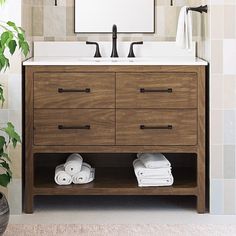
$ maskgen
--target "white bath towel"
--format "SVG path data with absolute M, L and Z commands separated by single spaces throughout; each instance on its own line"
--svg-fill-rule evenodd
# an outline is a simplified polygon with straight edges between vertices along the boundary
M 138 159 L 135 159 L 133 163 L 135 175 L 138 177 L 136 178 L 144 178 L 142 177 L 155 178 L 159 177 L 162 178 L 166 178 L 170 177 L 171 173 L 171 167 L 165 168 L 158 168 L 154 169 L 146 168 L 145 167 L 142 162 Z
M 138 159 L 141 161 L 146 168 L 154 169 L 157 168 L 170 168 L 171 166 L 170 162 L 169 162 L 163 154 L 159 153 L 140 153 L 142 154 L 137 154 Z
M 191 49 L 192 47 L 193 34 L 192 29 L 192 15 L 191 11 L 188 12 L 187 8 L 189 8 L 185 6 L 181 8 L 179 16 L 178 25 L 177 29 L 176 42 L 179 47 L 183 49 Z
M 60 185 L 70 185 L 72 182 L 72 177 L 68 174 L 65 172 L 65 168 L 63 164 L 58 166 L 57 166 L 55 170 L 55 175 L 54 179 L 57 184 Z
M 155 178 L 157 179 L 149 178 L 138 178 L 138 186 L 141 187 L 148 187 L 169 186 L 173 185 L 174 181 L 174 179 L 172 175 L 171 174 L 169 178 Z
M 83 160 L 82 156 L 78 154 L 71 154 L 67 159 L 65 165 L 64 163 L 65 169 L 65 171 L 70 175 L 74 175 L 80 171 L 82 166 Z
M 89 164 L 85 163 L 84 164 L 83 162 L 81 171 L 77 173 L 72 177 L 73 179 L 73 183 L 76 184 L 85 184 L 89 183 L 93 181 L 95 176 L 95 169 L 90 166 Z

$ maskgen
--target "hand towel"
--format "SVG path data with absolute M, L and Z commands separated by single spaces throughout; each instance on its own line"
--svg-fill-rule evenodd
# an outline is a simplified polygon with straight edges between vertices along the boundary
M 141 161 L 146 168 L 154 169 L 157 168 L 170 168 L 171 166 L 170 162 L 166 159 L 164 155 L 160 153 L 143 153 L 141 154 L 137 154 L 138 159 Z
M 168 178 L 159 178 L 155 179 L 151 178 L 138 178 L 138 186 L 141 187 L 148 187 L 169 186 L 173 185 L 174 181 L 174 179 L 172 175 Z
M 179 16 L 178 25 L 177 29 L 176 42 L 179 47 L 183 49 L 191 49 L 192 47 L 193 32 L 192 31 L 192 14 L 190 10 L 189 13 L 186 6 L 185 6 L 181 8 Z
M 73 179 L 73 183 L 76 184 L 86 184 L 94 180 L 95 173 L 95 169 L 90 166 L 89 164 L 85 163 L 84 164 L 83 162 L 81 171 L 77 173 L 72 177 Z
M 80 171 L 82 166 L 83 159 L 81 155 L 77 154 L 71 154 L 67 159 L 65 164 L 64 165 L 65 167 L 65 171 L 70 175 L 74 175 Z
M 55 170 L 55 175 L 54 179 L 57 184 L 60 185 L 70 185 L 72 182 L 72 177 L 68 174 L 65 172 L 65 168 L 63 164 L 58 166 L 57 166 Z
M 145 167 L 141 161 L 142 160 L 137 159 L 133 161 L 134 171 L 138 179 L 139 178 L 145 177 L 152 178 L 158 178 L 158 177 L 162 178 L 166 178 L 170 177 L 171 173 L 171 169 L 170 167 L 166 168 L 159 168 L 153 169 L 145 168 Z

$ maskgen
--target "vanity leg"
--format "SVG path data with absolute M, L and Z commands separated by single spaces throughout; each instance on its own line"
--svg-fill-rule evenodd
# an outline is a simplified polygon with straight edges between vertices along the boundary
M 29 195 L 27 196 L 25 196 L 25 213 L 28 214 L 32 214 L 34 211 L 34 196 L 30 195 L 32 196 Z

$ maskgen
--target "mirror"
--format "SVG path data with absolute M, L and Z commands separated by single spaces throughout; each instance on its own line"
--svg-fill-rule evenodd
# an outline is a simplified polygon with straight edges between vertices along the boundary
M 111 33 L 113 24 L 116 24 L 118 29 L 119 33 L 155 33 L 155 0 L 75 0 L 75 33 Z

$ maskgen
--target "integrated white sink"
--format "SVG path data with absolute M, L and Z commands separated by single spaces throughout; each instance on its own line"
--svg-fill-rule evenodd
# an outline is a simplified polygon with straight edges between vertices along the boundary
M 136 57 L 131 59 L 127 57 L 129 50 L 130 42 L 118 42 L 118 48 L 119 58 L 110 58 L 111 50 L 111 42 L 99 42 L 102 58 L 94 58 L 95 48 L 93 45 L 86 45 L 85 42 L 34 42 L 34 57 L 24 62 L 23 65 L 95 65 L 99 66 L 106 65 L 207 65 L 207 62 L 196 57 L 196 46 L 194 42 L 193 45 L 192 50 L 187 50 L 177 47 L 176 42 L 144 42 L 144 45 L 135 46 L 134 50 Z

